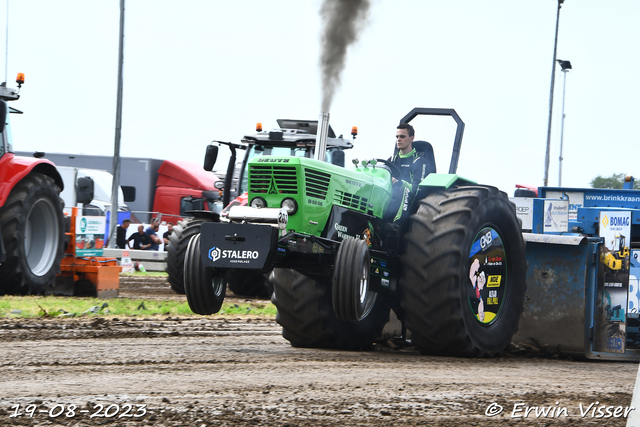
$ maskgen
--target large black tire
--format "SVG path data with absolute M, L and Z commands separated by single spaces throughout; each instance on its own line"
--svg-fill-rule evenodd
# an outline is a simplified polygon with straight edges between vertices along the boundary
M 506 194 L 493 187 L 471 186 L 455 188 L 432 194 L 419 202 L 418 211 L 409 218 L 408 230 L 405 236 L 406 245 L 401 260 L 402 267 L 399 285 L 402 292 L 401 304 L 406 316 L 406 325 L 412 335 L 412 341 L 422 353 L 471 357 L 492 356 L 502 351 L 510 342 L 522 313 L 526 288 L 526 264 L 523 238 L 515 211 Z
M 185 255 L 184 278 L 185 293 L 187 297 L 188 303 L 192 311 L 197 314 L 206 315 L 217 313 L 221 308 L 225 296 L 226 286 L 226 282 L 223 275 L 216 276 L 212 268 L 203 268 L 200 251 L 200 234 L 198 233 L 190 239 Z
M 378 294 L 369 290 L 370 257 L 367 245 L 362 239 L 347 239 L 342 241 L 337 253 L 332 284 L 332 305 L 337 318 L 349 322 L 358 321 L 366 317 L 374 305 Z
M 229 269 L 226 274 L 227 285 L 229 290 L 237 296 L 241 296 L 265 298 L 269 298 L 272 292 L 268 285 L 268 278 L 262 273 L 253 270 L 239 269 Z
M 374 306 L 367 316 L 360 321 L 354 322 L 345 322 L 337 319 L 332 307 L 331 290 L 331 283 L 320 283 L 293 270 L 287 269 L 274 269 L 270 276 L 270 280 L 274 287 L 272 301 L 278 309 L 276 320 L 283 328 L 283 337 L 291 342 L 294 347 L 339 349 L 344 350 L 359 350 L 371 348 L 374 340 L 380 336 L 383 328 L 389 318 L 390 308 L 382 297 L 377 298 Z
M 173 228 L 172 234 L 169 238 L 170 241 L 166 259 L 167 265 L 166 270 L 171 288 L 178 294 L 185 294 L 184 283 L 184 263 L 186 250 L 190 240 L 193 236 L 200 233 L 201 224 L 206 221 L 205 219 L 193 218 L 180 221 Z
M 16 184 L 0 211 L 0 225 L 7 261 L 0 266 L 0 294 L 43 294 L 48 292 L 55 281 L 55 276 L 60 270 L 60 263 L 64 253 L 65 235 L 63 205 L 59 196 L 60 189 L 49 176 L 37 173 L 32 173 Z

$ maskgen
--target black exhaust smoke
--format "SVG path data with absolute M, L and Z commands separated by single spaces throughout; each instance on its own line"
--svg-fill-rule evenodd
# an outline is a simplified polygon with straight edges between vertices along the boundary
M 324 24 L 321 39 L 321 52 L 320 63 L 322 71 L 322 83 L 323 89 L 322 112 L 329 112 L 334 94 L 340 84 L 341 74 L 345 65 L 347 48 L 357 40 L 360 33 L 367 21 L 370 4 L 370 0 L 324 0 L 320 12 Z

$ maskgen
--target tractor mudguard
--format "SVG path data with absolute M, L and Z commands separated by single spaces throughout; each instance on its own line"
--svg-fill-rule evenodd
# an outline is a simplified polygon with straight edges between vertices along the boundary
M 443 174 L 431 173 L 424 178 L 420 183 L 416 192 L 416 194 L 413 200 L 415 201 L 424 199 L 429 194 L 435 190 L 443 190 L 448 189 L 454 186 L 459 186 L 478 185 L 475 181 L 462 177 L 456 174 Z M 418 206 L 414 204 L 412 207 L 412 212 Z
M 431 173 L 422 180 L 419 185 L 419 189 L 431 187 L 436 187 L 442 189 L 450 188 L 454 185 L 476 185 L 477 182 L 460 176 L 456 174 L 441 174 Z
M 201 227 L 201 250 L 203 266 L 219 269 L 224 268 L 264 270 L 272 268 L 272 260 L 278 243 L 279 229 L 270 225 L 222 223 L 204 222 Z

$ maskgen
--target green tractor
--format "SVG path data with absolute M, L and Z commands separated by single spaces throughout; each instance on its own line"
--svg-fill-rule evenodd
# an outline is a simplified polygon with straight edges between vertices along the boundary
M 190 237 L 185 254 L 184 279 L 185 292 L 191 309 L 196 313 L 206 315 L 219 311 L 225 295 L 225 274 L 233 269 L 269 273 L 274 292 L 271 299 L 278 309 L 277 321 L 283 328 L 283 335 L 293 346 L 356 350 L 369 348 L 381 334 L 392 310 L 402 323 L 402 336 L 426 354 L 480 357 L 497 355 L 510 343 L 523 310 L 526 266 L 524 244 L 516 213 L 506 194 L 493 187 L 480 185 L 456 175 L 464 124 L 455 111 L 450 109 L 415 108 L 400 121 L 406 124 L 420 114 L 452 116 L 458 125 L 448 174 L 436 174 L 432 147 L 425 141 L 415 141 L 414 146 L 424 157 L 431 173 L 423 180 L 408 204 L 394 195 L 393 177 L 399 177 L 400 171 L 389 162 L 380 158 L 357 163 L 354 171 L 319 160 L 324 158 L 328 114 L 324 115 L 313 158 L 289 156 L 256 157 L 248 164 L 248 206 L 233 206 L 224 222 L 203 222 L 199 233 Z M 217 153 L 217 147 L 210 144 L 206 163 L 212 166 Z M 406 215 L 398 216 L 399 210 L 406 210 Z
M 259 122 L 256 127 L 256 133 L 245 135 L 239 143 L 216 141 L 212 143 L 227 145 L 231 153 L 224 180 L 218 181 L 223 184 L 224 190 L 222 204 L 223 208 L 220 213 L 205 210 L 188 212 L 193 216 L 180 221 L 173 229 L 167 254 L 167 266 L 166 270 L 171 288 L 177 293 L 184 294 L 184 259 L 188 243 L 191 237 L 199 233 L 202 222 L 218 222 L 221 215 L 224 219 L 232 206 L 243 206 L 247 203 L 248 169 L 249 161 L 259 156 L 282 156 L 313 157 L 315 145 L 318 121 L 282 119 L 277 119 L 279 128 L 264 132 Z M 231 269 L 226 272 L 227 287 L 237 296 L 268 297 L 273 293 L 268 280 L 268 273 L 250 270 Z M 335 165 L 344 166 L 345 158 L 344 151 L 353 147 L 352 141 L 336 135 L 329 126 L 325 160 Z M 245 150 L 241 160 L 236 162 L 239 150 Z M 212 170 L 213 162 L 205 169 Z

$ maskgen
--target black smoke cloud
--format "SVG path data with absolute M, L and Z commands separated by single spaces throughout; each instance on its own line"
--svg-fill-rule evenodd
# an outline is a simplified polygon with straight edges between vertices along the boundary
M 323 94 L 322 107 L 322 112 L 329 112 L 335 92 L 340 85 L 342 72 L 345 67 L 347 48 L 357 40 L 360 33 L 367 22 L 370 4 L 370 0 L 324 0 L 320 12 L 323 22 L 323 28 L 321 40 L 321 51 L 320 64 L 322 72 L 322 90 Z

